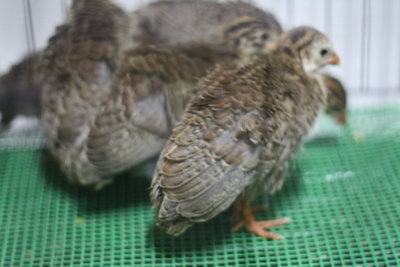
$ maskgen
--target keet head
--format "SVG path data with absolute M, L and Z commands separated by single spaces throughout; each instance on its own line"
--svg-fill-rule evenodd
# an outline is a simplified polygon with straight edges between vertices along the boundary
M 221 42 L 227 44 L 231 48 L 239 52 L 240 56 L 248 57 L 265 54 L 269 51 L 272 45 L 277 42 L 281 33 L 280 29 L 275 29 L 267 23 L 258 19 L 259 18 L 248 16 L 244 16 L 233 20 L 222 28 L 219 38 Z
M 297 27 L 289 31 L 282 35 L 277 44 L 277 48 L 281 49 L 285 47 L 291 51 L 294 55 L 298 56 L 302 63 L 304 70 L 308 72 L 313 72 L 329 64 L 337 65 L 341 62 L 330 41 L 325 35 L 313 28 L 305 26 L 300 27 Z

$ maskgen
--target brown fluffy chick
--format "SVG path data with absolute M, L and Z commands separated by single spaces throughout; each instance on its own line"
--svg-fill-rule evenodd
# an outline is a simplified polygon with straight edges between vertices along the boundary
M 40 116 L 41 109 L 40 98 L 40 90 L 43 85 L 42 60 L 42 54 L 39 52 L 31 54 L 18 63 L 12 66 L 9 71 L 0 77 L 0 111 L 2 115 L 1 123 L 7 128 L 9 124 L 17 115 L 34 116 Z
M 216 64 L 229 65 L 236 61 L 235 55 L 215 47 L 197 43 L 178 46 L 165 46 L 161 48 L 143 48 L 130 51 L 126 53 L 119 69 L 114 76 L 112 85 L 113 91 L 96 118 L 90 129 L 86 145 L 88 159 L 95 167 L 98 177 L 109 177 L 141 162 L 158 155 L 176 122 L 180 117 L 189 100 L 196 94 L 195 89 L 199 78 L 205 76 L 208 70 L 214 68 Z
M 236 50 L 245 58 L 261 53 L 277 40 L 282 32 L 281 26 L 271 13 L 266 12 L 248 3 L 240 2 L 231 2 L 219 3 L 215 1 L 197 0 L 182 1 L 178 0 L 162 1 L 149 4 L 138 9 L 132 14 L 132 23 L 137 31 L 134 38 L 148 42 L 164 42 L 175 43 L 193 41 L 209 42 L 214 44 L 218 44 Z
M 346 124 L 346 120 L 347 98 L 345 89 L 341 82 L 337 79 L 331 76 L 322 73 L 322 78 L 323 82 L 327 88 L 327 100 L 325 113 L 337 121 L 339 124 L 344 125 Z
M 179 122 L 178 122 L 161 153 L 151 187 L 151 197 L 156 213 L 156 224 L 165 229 L 168 234 L 179 235 L 193 224 L 208 221 L 235 203 L 235 213 L 243 217 L 233 229 L 238 229 L 243 226 L 249 231 L 261 236 L 273 239 L 281 239 L 280 235 L 269 232 L 266 228 L 287 223 L 288 218 L 272 221 L 261 222 L 255 220 L 250 203 L 261 191 L 272 195 L 284 183 L 288 160 L 294 153 L 324 105 L 326 92 L 318 76 L 304 71 L 312 67 L 338 63 L 338 58 L 329 41 L 323 34 L 309 27 L 298 27 L 288 32 L 281 37 L 274 52 L 260 58 L 248 65 L 231 70 L 215 70 L 202 81 L 201 93 L 192 99 Z
M 54 36 L 50 39 L 47 47 L 44 52 L 44 76 L 46 80 L 41 96 L 42 104 L 42 122 L 46 139 L 47 148 L 60 164 L 63 171 L 71 182 L 86 185 L 93 185 L 100 186 L 108 181 L 99 181 L 98 175 L 93 175 L 95 169 L 87 157 L 85 141 L 99 109 L 111 92 L 111 84 L 112 74 L 118 66 L 124 47 L 129 43 L 128 32 L 129 16 L 123 10 L 106 0 L 76 0 L 70 16 L 64 25 L 58 27 Z

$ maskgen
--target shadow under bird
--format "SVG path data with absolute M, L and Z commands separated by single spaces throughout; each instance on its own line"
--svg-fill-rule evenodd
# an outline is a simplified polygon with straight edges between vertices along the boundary
M 290 220 L 286 218 L 270 221 L 256 221 L 250 203 L 260 192 L 271 194 L 280 189 L 285 179 L 288 161 L 301 143 L 320 111 L 324 108 L 326 97 L 326 89 L 319 75 L 313 74 L 314 70 L 328 64 L 339 64 L 339 59 L 327 37 L 316 30 L 308 27 L 298 27 L 282 35 L 274 51 L 244 66 L 231 70 L 215 70 L 202 81 L 200 93 L 192 99 L 162 150 L 152 182 L 151 197 L 156 213 L 156 224 L 165 229 L 168 234 L 179 235 L 193 224 L 208 221 L 234 204 L 236 217 L 240 219 L 234 227 L 235 231 L 243 227 L 257 235 L 273 239 L 282 239 L 280 235 L 267 231 L 268 228 L 286 223 Z

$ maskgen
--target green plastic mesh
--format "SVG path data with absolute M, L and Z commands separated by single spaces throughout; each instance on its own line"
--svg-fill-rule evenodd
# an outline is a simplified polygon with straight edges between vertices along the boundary
M 292 163 L 291 174 L 284 188 L 269 200 L 270 209 L 257 214 L 258 219 L 272 219 L 285 216 L 293 218 L 291 223 L 273 230 L 286 238 L 281 241 L 269 241 L 243 231 L 231 233 L 231 210 L 210 221 L 193 227 L 180 237 L 174 238 L 166 235 L 153 225 L 153 215 L 148 196 L 149 178 L 142 172 L 135 170 L 118 178 L 114 184 L 97 193 L 87 191 L 68 185 L 57 167 L 43 156 L 42 142 L 37 130 L 6 134 L 0 141 L 0 266 L 334 266 L 400 266 L 400 109 L 395 107 L 353 110 L 349 117 L 349 126 L 345 130 L 337 128 L 327 119 L 323 120 L 317 132 L 298 153 Z

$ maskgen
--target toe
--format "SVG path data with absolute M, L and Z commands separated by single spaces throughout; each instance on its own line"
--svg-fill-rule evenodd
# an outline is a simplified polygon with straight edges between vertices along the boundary
M 259 221 L 260 225 L 264 228 L 269 228 L 283 225 L 287 224 L 292 220 L 289 218 L 280 218 L 282 219 L 273 220 L 263 221 Z
M 281 235 L 271 232 L 264 230 L 263 223 L 265 222 L 255 222 L 254 224 L 250 225 L 247 226 L 247 230 L 250 232 L 252 232 L 258 236 L 263 237 L 274 240 L 280 240 L 284 238 Z

